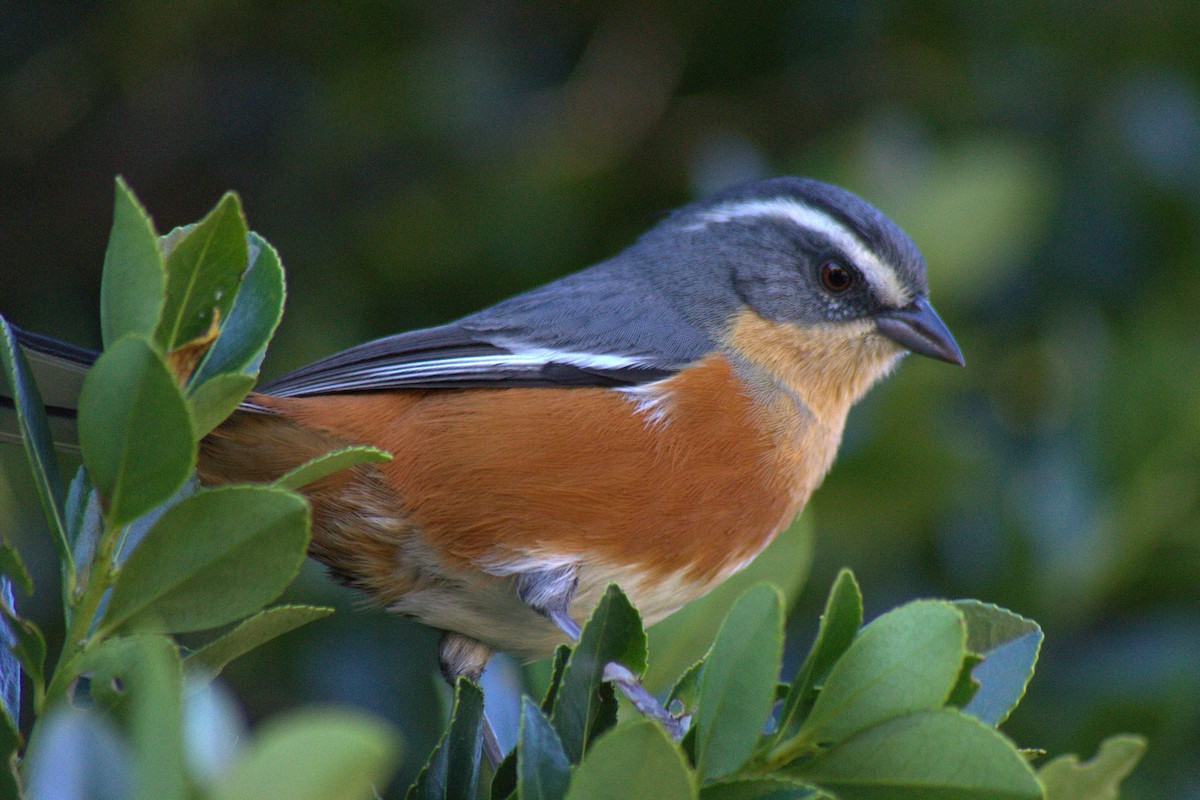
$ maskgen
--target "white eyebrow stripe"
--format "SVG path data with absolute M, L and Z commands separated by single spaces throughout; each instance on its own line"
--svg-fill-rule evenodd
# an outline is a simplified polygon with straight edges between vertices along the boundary
M 885 303 L 898 307 L 906 306 L 912 299 L 911 293 L 900 283 L 893 269 L 878 258 L 855 233 L 825 211 L 803 204 L 795 199 L 781 198 L 745 201 L 718 206 L 703 214 L 703 224 L 728 222 L 740 218 L 762 216 L 784 217 L 803 227 L 819 231 L 851 258 Z

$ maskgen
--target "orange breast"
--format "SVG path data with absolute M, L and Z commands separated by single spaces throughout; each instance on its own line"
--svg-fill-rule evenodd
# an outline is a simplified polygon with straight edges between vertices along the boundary
M 781 437 L 778 424 L 749 395 L 725 358 L 716 355 L 656 385 L 658 420 L 623 392 L 598 388 L 544 389 L 485 389 L 373 393 L 275 400 L 271 403 L 302 428 L 320 429 L 348 441 L 374 445 L 391 451 L 396 459 L 380 466 L 384 480 L 400 500 L 403 514 L 420 537 L 449 559 L 481 565 L 516 563 L 534 556 L 635 565 L 648 574 L 666 576 L 681 570 L 700 582 L 713 579 L 756 553 L 793 515 L 822 476 L 837 442 L 795 431 Z

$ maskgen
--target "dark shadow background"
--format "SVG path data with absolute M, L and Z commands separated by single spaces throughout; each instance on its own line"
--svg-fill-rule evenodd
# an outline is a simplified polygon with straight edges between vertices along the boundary
M 0 310 L 18 324 L 95 346 L 97 297 L 115 173 L 124 174 L 164 230 L 199 218 L 230 187 L 242 195 L 251 226 L 277 246 L 289 271 L 289 308 L 265 371 L 271 375 L 368 338 L 447 320 L 612 254 L 672 207 L 737 180 L 791 172 L 834 181 L 860 193 L 906 227 L 928 256 L 933 299 L 964 348 L 967 370 L 911 359 L 853 413 L 839 463 L 812 503 L 818 539 L 816 566 L 792 627 L 804 646 L 835 569 L 849 564 L 862 580 L 871 616 L 914 595 L 977 596 L 1040 620 L 1048 637 L 1029 697 L 1005 729 L 1024 745 L 1091 755 L 1103 734 L 1130 729 L 1150 736 L 1151 750 L 1123 797 L 1200 799 L 1200 46 L 1200 9 L 1190 0 L 919 2 L 485 2 L 469 3 L 0 0 Z M 361 613 L 310 564 L 292 595 L 347 609 L 234 664 L 226 675 L 252 719 L 308 702 L 347 702 L 383 713 L 406 731 L 409 776 L 441 724 L 430 633 L 378 613 Z M 0 477 L 3 524 L 41 570 L 33 614 L 56 634 L 49 550 L 39 554 L 37 510 L 16 507 L 25 480 L 18 467 Z

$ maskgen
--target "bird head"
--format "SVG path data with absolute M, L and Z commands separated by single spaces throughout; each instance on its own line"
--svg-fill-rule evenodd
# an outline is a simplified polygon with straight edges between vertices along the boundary
M 643 243 L 657 263 L 682 262 L 677 269 L 655 271 L 672 283 L 662 291 L 678 300 L 671 305 L 693 315 L 692 321 L 729 346 L 732 355 L 793 386 L 821 406 L 819 395 L 840 406 L 854 401 L 906 351 L 961 365 L 965 362 L 953 337 L 930 304 L 924 259 L 913 241 L 885 215 L 850 192 L 818 181 L 788 177 L 748 183 L 677 211 L 647 235 Z

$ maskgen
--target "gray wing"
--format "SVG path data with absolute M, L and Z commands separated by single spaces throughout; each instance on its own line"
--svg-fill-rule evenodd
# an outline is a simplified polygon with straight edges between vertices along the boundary
M 632 386 L 665 378 L 713 350 L 717 346 L 695 326 L 686 322 L 626 253 L 591 268 L 514 297 L 450 324 L 387 337 L 340 352 L 261 386 L 260 392 L 278 396 L 297 396 L 327 393 L 412 388 L 435 389 L 522 386 L 529 387 Z
M 359 345 L 316 362 L 261 386 L 258 392 L 281 397 L 344 392 L 410 388 L 435 389 L 519 386 L 535 387 L 562 386 L 629 386 L 666 377 L 677 369 L 636 358 L 604 353 L 579 353 L 513 343 L 502 347 L 455 323 L 443 326 L 403 333 Z

